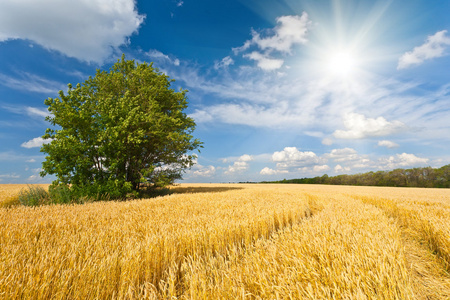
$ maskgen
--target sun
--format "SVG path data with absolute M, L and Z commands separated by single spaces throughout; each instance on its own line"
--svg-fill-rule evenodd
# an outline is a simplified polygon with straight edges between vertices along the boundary
M 327 56 L 324 62 L 324 66 L 326 73 L 333 76 L 347 79 L 354 76 L 356 73 L 358 62 L 358 60 L 355 54 L 349 51 L 332 51 L 332 53 Z

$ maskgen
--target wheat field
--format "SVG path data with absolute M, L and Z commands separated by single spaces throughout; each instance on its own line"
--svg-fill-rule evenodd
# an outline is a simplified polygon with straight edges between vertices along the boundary
M 450 299 L 450 189 L 425 189 L 310 185 L 230 184 L 183 184 L 173 187 L 174 194 L 157 198 L 127 201 L 97 202 L 80 205 L 54 205 L 34 207 L 8 205 L 23 186 L 0 185 L 0 256 L 0 299 Z

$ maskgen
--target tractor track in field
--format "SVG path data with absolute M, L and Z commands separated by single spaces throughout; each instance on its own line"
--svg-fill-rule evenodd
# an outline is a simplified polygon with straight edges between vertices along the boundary
M 356 199 L 378 208 L 387 216 L 395 220 L 398 225 L 406 255 L 408 269 L 410 273 L 411 283 L 416 299 L 450 299 L 450 258 L 446 252 L 443 245 L 438 232 L 433 228 L 431 223 L 421 218 L 415 211 L 400 207 L 393 201 L 388 199 L 380 199 L 361 197 L 353 197 Z

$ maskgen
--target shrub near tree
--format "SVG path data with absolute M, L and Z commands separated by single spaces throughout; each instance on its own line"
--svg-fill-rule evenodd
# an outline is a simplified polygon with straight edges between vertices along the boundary
M 184 113 L 188 104 L 185 90 L 175 91 L 171 88 L 172 80 L 150 64 L 126 60 L 124 55 L 111 68 L 109 72 L 97 70 L 96 75 L 75 87 L 69 84 L 67 95 L 60 91 L 57 98 L 48 98 L 45 102 L 51 115 L 46 118 L 54 127 L 47 129 L 43 138 L 52 141 L 42 146 L 41 151 L 47 154 L 41 176 L 52 174 L 58 179 L 53 182 L 53 188 L 60 186 L 70 187 L 71 193 L 78 197 L 102 197 L 121 198 L 130 193 L 137 195 L 143 186 L 152 188 L 165 186 L 181 178 L 182 173 L 193 164 L 196 156 L 189 153 L 201 147 L 201 142 L 192 136 L 195 126 L 195 121 Z

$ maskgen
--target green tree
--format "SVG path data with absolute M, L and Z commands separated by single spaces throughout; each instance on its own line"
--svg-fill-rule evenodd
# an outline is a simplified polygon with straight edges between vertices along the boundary
M 170 86 L 173 81 L 149 64 L 126 60 L 124 55 L 108 71 L 97 70 L 96 75 L 75 87 L 69 84 L 67 94 L 59 91 L 59 98 L 48 98 L 45 102 L 51 115 L 45 119 L 55 127 L 47 129 L 43 138 L 52 141 L 42 146 L 41 151 L 47 154 L 41 175 L 54 174 L 57 178 L 53 185 L 70 185 L 72 191 L 81 196 L 95 196 L 107 194 L 112 197 L 122 197 L 130 192 L 137 191 L 145 184 L 151 187 L 164 186 L 180 178 L 183 172 L 193 164 L 196 156 L 187 154 L 201 147 L 201 142 L 192 136 L 196 123 L 182 111 L 187 108 L 187 90 L 174 91 Z

